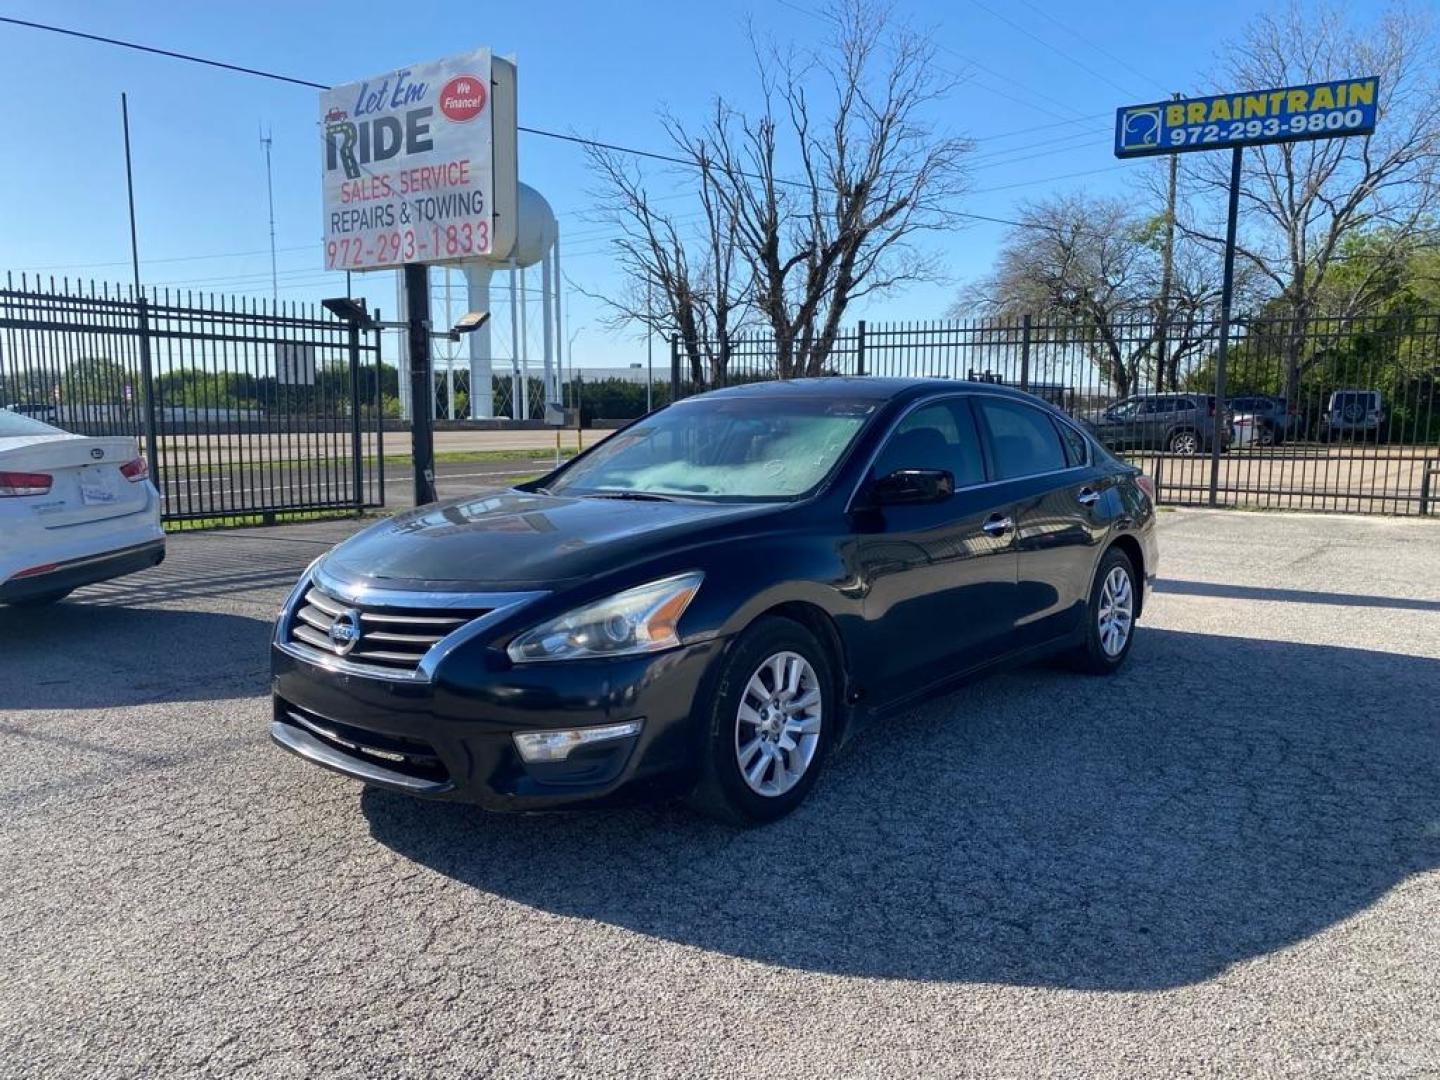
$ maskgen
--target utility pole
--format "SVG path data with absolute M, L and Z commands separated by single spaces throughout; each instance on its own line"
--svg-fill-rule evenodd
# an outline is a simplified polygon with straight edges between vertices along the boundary
M 269 215 L 269 228 L 272 286 L 272 311 L 278 310 L 278 290 L 276 264 L 276 238 L 273 196 L 273 183 L 271 161 L 271 152 L 272 138 L 270 133 L 261 133 L 260 141 L 265 153 L 267 185 L 267 196 Z
M 127 93 L 122 92 L 121 96 L 124 148 L 133 278 L 133 293 L 138 315 L 138 340 L 141 371 L 141 399 L 143 407 L 143 433 L 146 456 L 154 483 L 159 490 L 164 491 L 155 421 L 154 380 L 148 313 L 148 302 L 141 283 L 136 220 Z
M 1160 324 L 1158 329 L 1157 358 L 1157 391 L 1176 390 L 1176 386 L 1166 387 L 1165 381 L 1168 365 L 1168 335 L 1171 307 L 1178 169 L 1178 154 L 1170 154 L 1168 162 L 1168 181 L 1165 216 L 1165 234 L 1162 252 L 1162 274 L 1160 290 Z M 1171 100 L 1181 100 L 1181 93 L 1174 92 Z

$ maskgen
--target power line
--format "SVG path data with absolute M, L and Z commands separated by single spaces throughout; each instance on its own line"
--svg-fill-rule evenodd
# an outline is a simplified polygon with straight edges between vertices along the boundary
M 161 48 L 130 41 L 7 16 L 0 16 L 0 22 L 133 50 L 300 86 L 321 90 L 333 89 L 330 85 L 257 68 L 234 64 L 196 55 Z M 683 165 L 694 165 L 679 157 L 517 124 L 517 130 L 525 133 L 577 144 Z
M 131 41 L 8 16 L 0 16 L 0 22 L 146 53 L 299 86 L 322 90 L 332 89 L 329 85 L 263 69 L 235 64 Z M 672 155 L 517 124 L 518 131 L 566 142 L 664 162 L 690 168 L 697 168 L 695 161 Z M 982 221 L 1026 228 L 1028 223 L 981 214 L 954 211 L 954 216 L 968 220 Z M 1041 179 L 975 191 L 970 194 L 992 192 L 1048 181 Z M 1089 121 L 1095 117 L 1078 117 L 1074 119 L 1062 119 L 1055 124 L 1040 125 L 1035 130 Z M 780 185 L 803 188 L 809 187 L 804 181 L 773 177 L 773 182 Z M 1109 169 L 1092 170 L 1053 177 L 1047 180 L 1065 179 L 1108 171 L 1120 166 L 1114 166 Z M 758 179 L 768 179 L 757 174 L 742 172 L 743 176 Z M 186 259 L 221 257 L 225 255 L 181 257 Z M 988 10 L 976 0 L 971 1 L 984 10 Z M 1004 17 L 992 11 L 992 15 L 1005 21 Z M 1020 132 L 1011 132 L 998 137 L 1007 137 Z M 1101 74 L 1092 72 L 1106 81 L 1111 81 Z M 96 263 L 88 266 L 119 265 Z M 958 53 L 968 62 L 975 63 Z M 1056 48 L 1042 41 L 1051 49 Z
M 1132 61 L 1118 56 L 1093 41 L 1056 17 L 1029 0 L 1019 0 L 1023 5 L 1050 22 L 1088 48 L 1124 68 L 1148 84 L 1159 86 L 1160 83 L 1148 74 L 1139 70 Z
M 1116 82 L 1103 72 L 1091 67 L 1064 50 L 1052 44 L 1024 26 L 978 0 L 969 0 L 973 6 L 1030 38 L 1092 76 L 1101 80 L 1122 93 L 1128 94 L 1132 92 Z

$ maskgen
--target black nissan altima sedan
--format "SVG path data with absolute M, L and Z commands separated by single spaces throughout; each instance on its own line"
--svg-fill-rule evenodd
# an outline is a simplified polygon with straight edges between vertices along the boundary
M 538 810 L 645 794 L 682 793 L 703 811 L 740 823 L 775 820 L 806 798 L 832 749 L 856 727 L 987 670 L 1063 652 L 1082 670 L 1111 674 L 1125 662 L 1157 563 L 1153 499 L 1148 480 L 1045 401 L 998 386 L 950 381 L 828 378 L 738 386 L 686 399 L 632 423 L 540 480 L 504 491 L 425 506 L 360 531 L 309 567 L 281 610 L 273 642 L 274 740 L 302 757 L 380 788 L 508 810 Z

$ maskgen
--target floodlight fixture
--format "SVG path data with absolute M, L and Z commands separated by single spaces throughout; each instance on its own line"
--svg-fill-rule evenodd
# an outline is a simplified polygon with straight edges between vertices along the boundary
M 322 306 L 344 322 L 356 325 L 363 329 L 371 329 L 371 320 L 364 302 L 350 297 L 336 297 L 322 299 Z

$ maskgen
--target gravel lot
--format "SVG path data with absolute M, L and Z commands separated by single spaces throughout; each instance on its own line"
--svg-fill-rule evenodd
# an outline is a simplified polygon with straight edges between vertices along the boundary
M 177 536 L 162 569 L 89 591 L 42 615 L 0 610 L 0 1076 L 902 1076 L 1437 1075 L 1440 1055 L 1440 522 L 1178 511 L 1163 515 L 1163 574 L 1126 673 L 1110 681 L 1033 668 L 974 685 L 866 732 L 844 752 L 802 812 L 770 829 L 735 833 L 671 807 L 547 817 L 501 817 L 375 793 L 281 753 L 267 742 L 266 648 L 272 615 L 298 570 L 350 526 L 337 524 Z

